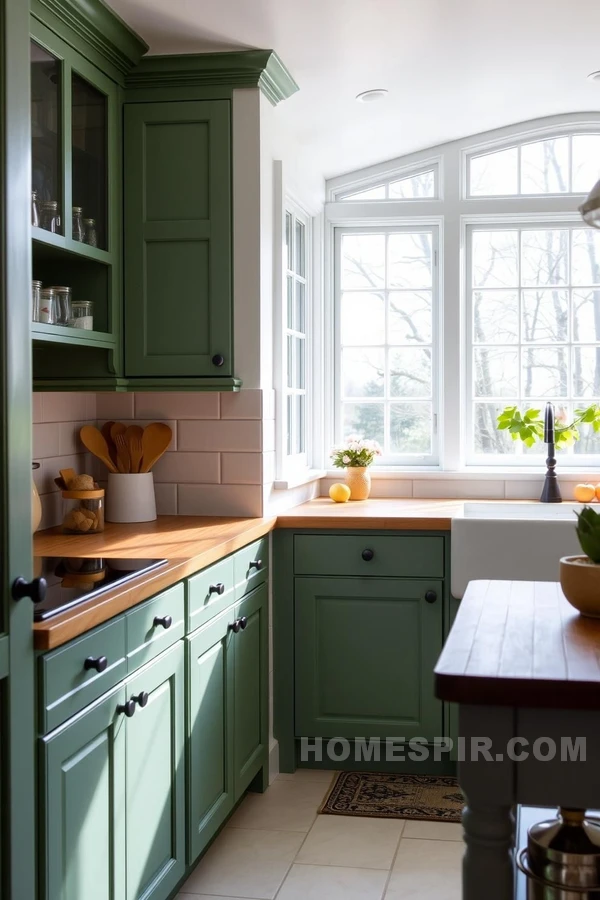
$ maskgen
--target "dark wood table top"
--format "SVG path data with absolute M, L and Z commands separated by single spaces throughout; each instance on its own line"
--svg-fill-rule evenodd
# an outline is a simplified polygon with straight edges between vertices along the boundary
M 600 709 L 600 619 L 582 617 L 566 600 L 558 582 L 475 581 L 470 583 L 461 604 L 446 644 L 435 669 L 436 695 L 442 699 L 466 704 L 577 709 Z

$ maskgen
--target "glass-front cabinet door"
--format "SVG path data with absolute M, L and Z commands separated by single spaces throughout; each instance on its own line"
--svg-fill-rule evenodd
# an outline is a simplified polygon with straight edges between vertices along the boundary
M 44 24 L 32 17 L 30 50 L 31 74 L 32 208 L 32 331 L 34 342 L 34 362 L 47 359 L 39 349 L 40 341 L 92 347 L 101 351 L 118 349 L 120 310 L 120 265 L 117 244 L 121 205 L 121 162 L 119 150 L 119 86 Z M 77 372 L 81 371 L 82 359 L 70 354 L 63 362 Z M 91 377 L 105 369 L 91 367 L 92 354 L 86 354 L 84 367 Z

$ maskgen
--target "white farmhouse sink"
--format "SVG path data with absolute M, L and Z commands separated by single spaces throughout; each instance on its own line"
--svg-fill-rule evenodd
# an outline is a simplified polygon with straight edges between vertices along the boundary
M 575 530 L 576 512 L 583 508 L 581 504 L 564 503 L 554 504 L 482 503 L 465 503 L 463 515 L 453 518 L 451 528 L 451 590 L 454 597 L 461 600 L 469 581 L 480 579 L 555 581 L 559 580 L 559 561 L 561 556 L 581 553 Z

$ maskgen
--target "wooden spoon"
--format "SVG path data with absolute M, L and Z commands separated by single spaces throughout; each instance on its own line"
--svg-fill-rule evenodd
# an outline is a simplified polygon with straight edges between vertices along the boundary
M 115 473 L 119 472 L 111 459 L 106 441 L 102 434 L 95 426 L 85 425 L 80 429 L 80 438 L 85 447 L 104 463 L 110 472 Z M 62 470 L 60 474 L 64 477 Z
M 142 440 L 143 456 L 142 465 L 140 471 L 144 473 L 149 472 L 153 466 L 164 453 L 167 449 L 172 439 L 172 432 L 169 426 L 163 423 L 152 423 L 144 429 Z
M 127 444 L 131 463 L 130 470 L 133 473 L 139 473 L 143 455 L 142 441 L 144 429 L 138 425 L 130 425 L 125 432 L 125 440 Z
M 127 474 L 131 472 L 131 460 L 128 445 L 125 437 L 125 433 L 117 433 L 116 436 L 117 458 L 117 466 L 120 473 Z
M 67 491 L 69 488 L 69 484 L 77 476 L 73 468 L 69 468 L 59 470 L 59 474 L 65 483 Z
M 107 444 L 110 457 L 116 465 L 117 454 L 116 451 L 116 447 L 112 439 L 111 430 L 112 426 L 116 423 L 113 421 L 106 421 L 101 428 L 101 432 L 105 439 Z

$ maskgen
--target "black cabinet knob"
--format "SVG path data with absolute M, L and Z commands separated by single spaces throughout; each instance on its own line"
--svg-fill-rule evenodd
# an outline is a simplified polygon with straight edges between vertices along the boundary
M 424 597 L 427 603 L 435 603 L 437 599 L 437 594 L 436 592 L 432 590 L 428 590 L 427 592 L 426 590 Z
M 246 616 L 242 616 L 239 620 L 240 629 L 243 630 L 247 627 L 248 621 Z
M 15 601 L 28 597 L 36 604 L 42 602 L 46 598 L 47 584 L 45 578 L 34 578 L 31 582 L 27 582 L 23 577 L 18 577 L 14 582 L 12 586 L 12 596 Z
M 239 619 L 237 620 L 236 620 L 232 623 L 228 625 L 228 630 L 230 630 L 237 634 L 240 630 L 241 626 L 241 620 Z
M 126 703 L 117 707 L 117 711 L 119 714 L 123 714 L 130 719 L 134 715 L 136 708 L 136 703 L 133 698 L 126 701 Z
M 249 568 L 252 569 L 260 570 L 262 567 L 262 562 L 261 558 L 253 561 L 252 560 L 249 564 Z
M 212 357 L 212 363 L 217 367 L 222 367 L 225 361 L 224 356 L 220 354 L 217 354 Z
M 209 586 L 209 594 L 215 593 L 219 595 L 223 595 L 225 591 L 225 586 L 222 582 Z
M 163 616 L 165 617 L 156 616 L 153 621 L 153 627 L 161 626 L 165 629 L 170 628 L 172 624 L 172 617 L 169 615 Z
M 100 673 L 104 671 L 107 667 L 107 658 L 104 656 L 100 656 L 96 658 L 90 656 L 85 659 L 84 664 L 84 669 L 89 670 L 93 669 Z
M 362 559 L 365 561 L 371 561 L 374 557 L 374 551 L 371 549 L 367 548 L 362 551 Z
M 142 691 L 136 696 L 132 696 L 132 700 L 136 703 L 142 708 L 143 708 L 147 705 L 149 698 L 148 692 Z

